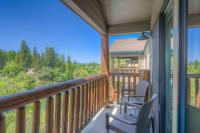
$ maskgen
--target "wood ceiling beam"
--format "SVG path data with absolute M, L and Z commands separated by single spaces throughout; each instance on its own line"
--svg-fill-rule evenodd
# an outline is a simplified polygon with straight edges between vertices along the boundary
M 109 35 L 116 35 L 121 34 L 136 33 L 140 33 L 146 31 L 150 31 L 150 20 L 146 21 L 136 22 L 133 22 L 122 24 L 113 25 L 108 27 L 108 31 Z
M 107 33 L 107 27 L 105 18 L 103 13 L 102 8 L 98 0 L 61 0 L 62 2 L 70 8 L 84 20 L 100 33 L 105 34 Z
M 200 26 L 200 13 L 196 14 L 190 14 L 188 18 L 188 24 L 191 28 L 192 27 Z

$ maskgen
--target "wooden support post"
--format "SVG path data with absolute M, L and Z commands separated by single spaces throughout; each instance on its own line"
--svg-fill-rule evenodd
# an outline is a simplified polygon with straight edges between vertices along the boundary
M 5 117 L 3 113 L 0 113 L 0 133 L 6 133 L 6 127 L 5 122 L 6 124 L 5 120 Z
M 102 72 L 106 74 L 105 86 L 106 94 L 105 92 L 106 96 L 106 106 L 110 105 L 109 104 L 109 41 L 108 43 L 109 36 L 106 34 L 102 34 L 101 37 L 102 35 L 101 50 L 101 58 Z

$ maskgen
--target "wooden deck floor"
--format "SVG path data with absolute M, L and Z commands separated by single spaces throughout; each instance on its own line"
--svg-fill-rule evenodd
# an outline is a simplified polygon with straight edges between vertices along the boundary
M 114 115 L 120 114 L 119 113 L 119 109 L 120 111 L 119 105 L 115 104 L 114 104 L 109 108 L 102 108 L 97 114 L 90 122 L 82 131 L 82 133 L 106 133 L 106 121 L 105 114 L 108 112 L 113 114 Z M 115 133 L 111 131 L 110 131 L 110 133 Z

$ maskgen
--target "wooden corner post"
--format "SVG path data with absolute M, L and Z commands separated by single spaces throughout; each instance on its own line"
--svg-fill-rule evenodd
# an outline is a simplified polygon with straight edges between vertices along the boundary
M 101 37 L 101 58 L 102 72 L 106 74 L 105 84 L 105 88 L 106 92 L 105 91 L 106 99 L 106 106 L 110 105 L 109 104 L 109 40 L 108 42 L 109 37 L 108 34 L 102 34 Z

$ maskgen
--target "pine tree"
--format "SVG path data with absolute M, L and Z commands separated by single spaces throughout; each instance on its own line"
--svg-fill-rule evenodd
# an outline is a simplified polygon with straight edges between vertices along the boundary
M 26 69 L 30 68 L 31 66 L 31 53 L 29 48 L 25 40 L 24 39 L 21 43 L 20 50 L 19 54 L 20 52 L 19 59 L 21 65 L 22 63 L 23 68 Z
M 5 65 L 7 61 L 6 52 L 0 49 L 0 70 L 2 70 Z
M 41 68 L 41 64 L 42 66 L 41 62 L 41 58 L 39 53 L 38 52 L 36 47 L 33 47 L 32 56 L 32 67 L 37 69 Z
M 66 78 L 69 79 L 73 79 L 73 65 L 71 59 L 71 58 L 68 54 L 66 64 Z
M 54 68 L 56 64 L 56 54 L 54 48 L 51 47 L 47 47 L 45 50 L 44 59 L 45 57 L 45 64 L 47 67 Z
M 56 67 L 60 69 L 61 72 L 65 72 L 65 59 L 64 55 L 57 55 L 56 58 Z

